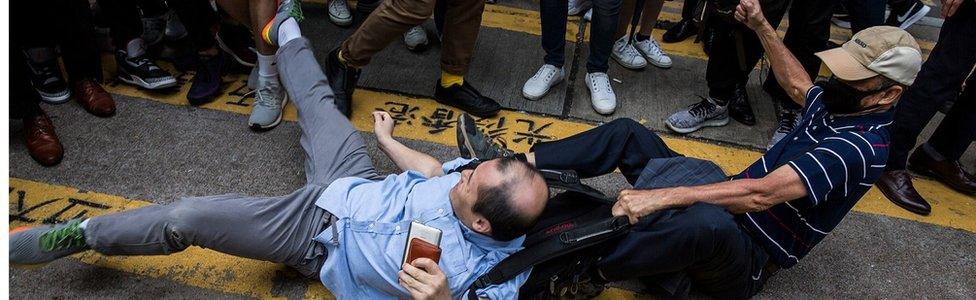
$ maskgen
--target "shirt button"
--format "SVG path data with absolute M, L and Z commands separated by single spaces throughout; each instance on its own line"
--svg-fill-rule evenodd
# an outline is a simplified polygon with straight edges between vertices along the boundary
M 441 208 L 437 210 L 437 213 L 443 213 L 444 210 Z
M 401 226 L 397 225 L 395 228 L 396 231 L 399 231 L 401 228 Z
M 794 137 L 793 141 L 794 140 L 798 140 L 798 137 Z
M 817 127 L 815 124 L 813 127 L 812 125 L 812 129 L 816 130 L 817 128 Z

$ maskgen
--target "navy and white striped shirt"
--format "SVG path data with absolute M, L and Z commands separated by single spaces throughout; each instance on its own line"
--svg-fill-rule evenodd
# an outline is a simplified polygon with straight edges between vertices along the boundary
M 751 233 L 757 242 L 763 246 L 777 265 L 787 269 L 799 261 L 837 225 L 880 176 L 888 156 L 889 134 L 887 127 L 892 123 L 892 111 L 859 116 L 841 117 L 831 115 L 826 111 L 821 98 L 823 89 L 816 85 L 808 91 L 800 124 L 788 135 L 766 152 L 763 157 L 734 178 L 761 178 L 781 166 L 786 165 L 794 169 L 807 188 L 808 196 L 776 205 L 767 210 L 737 215 L 736 220 Z

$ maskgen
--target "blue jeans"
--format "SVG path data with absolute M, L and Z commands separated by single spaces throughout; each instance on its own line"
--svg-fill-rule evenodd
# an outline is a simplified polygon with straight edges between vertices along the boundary
M 599 72 L 606 72 L 608 68 L 608 62 L 615 38 L 615 33 L 622 0 L 593 0 L 592 26 L 590 30 L 590 49 L 586 67 L 588 73 Z M 542 45 L 546 53 L 544 60 L 546 64 L 562 67 L 565 61 L 565 39 L 568 7 L 568 0 L 541 0 L 540 5 L 542 36 Z

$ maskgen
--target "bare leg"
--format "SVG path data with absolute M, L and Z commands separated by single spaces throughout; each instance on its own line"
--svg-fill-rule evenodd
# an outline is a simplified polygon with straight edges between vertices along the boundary
M 614 41 L 628 34 L 628 29 L 635 13 L 636 0 L 623 0 L 620 10 L 617 29 Z
M 276 12 L 275 1 L 273 0 L 250 0 L 249 2 L 251 26 L 252 30 L 255 34 L 254 36 L 257 50 L 261 55 L 274 55 L 276 51 L 276 47 L 268 44 L 261 39 L 260 33 L 267 22 L 274 17 Z
M 664 4 L 664 0 L 645 0 L 642 17 L 640 25 L 640 29 L 639 34 L 644 35 L 650 36 L 654 26 L 656 23 Z

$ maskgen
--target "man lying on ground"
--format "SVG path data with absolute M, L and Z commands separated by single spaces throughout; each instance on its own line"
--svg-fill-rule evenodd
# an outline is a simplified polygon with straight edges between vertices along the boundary
M 628 217 L 636 227 L 598 263 L 593 277 L 603 281 L 637 278 L 653 278 L 655 283 L 679 297 L 691 286 L 717 298 L 746 298 L 756 294 L 776 269 L 793 267 L 835 227 L 878 178 L 885 166 L 893 107 L 905 88 L 913 82 L 922 62 L 918 46 L 909 33 L 894 27 L 874 27 L 861 31 L 842 47 L 817 53 L 835 75 L 827 81 L 815 85 L 762 16 L 757 0 L 742 0 L 736 11 L 736 17 L 759 34 L 778 81 L 795 101 L 805 106 L 802 123 L 749 167 L 728 181 L 705 185 L 645 190 L 623 190 L 612 210 L 614 215 Z M 563 140 L 536 144 L 528 154 L 514 154 L 493 144 L 467 120 L 462 121 L 459 136 L 462 154 L 484 159 L 512 156 L 541 168 L 575 170 L 582 178 L 603 175 L 619 169 L 632 185 L 656 176 L 654 166 L 679 156 L 656 135 L 631 119 L 620 119 Z M 701 172 L 689 163 L 673 169 L 691 173 Z
M 194 245 L 233 255 L 285 264 L 306 276 L 317 277 L 336 297 L 355 299 L 460 297 L 477 277 L 520 248 L 526 231 L 532 227 L 545 205 L 549 190 L 539 172 L 524 162 L 509 158 L 486 161 L 473 169 L 447 173 L 470 160 L 459 159 L 443 164 L 428 155 L 410 149 L 392 138 L 393 120 L 387 113 L 374 112 L 375 131 L 381 149 L 404 173 L 381 177 L 373 167 L 361 136 L 335 106 L 332 91 L 293 15 L 295 0 L 282 1 L 277 15 L 269 25 L 279 46 L 277 57 L 283 83 L 298 109 L 298 122 L 302 129 L 301 144 L 305 152 L 306 185 L 289 195 L 274 197 L 251 197 L 240 195 L 223 195 L 184 199 L 167 205 L 157 205 L 55 225 L 15 231 L 10 234 L 10 263 L 15 264 L 40 264 L 89 249 L 105 255 L 166 255 Z M 408 230 L 413 220 L 442 230 L 440 264 L 424 258 L 401 266 Z M 526 273 L 508 282 L 477 291 L 478 296 L 494 299 L 514 299 L 520 285 L 528 278 Z

